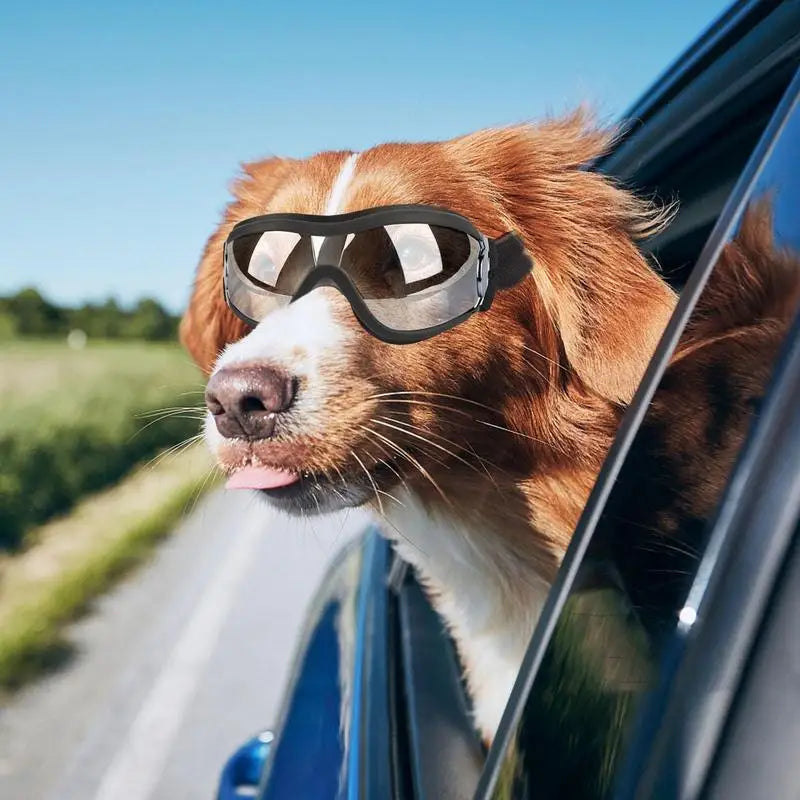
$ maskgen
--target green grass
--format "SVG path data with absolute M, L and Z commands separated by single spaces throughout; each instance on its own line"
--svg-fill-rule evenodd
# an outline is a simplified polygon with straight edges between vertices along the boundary
M 198 431 L 198 413 L 182 412 L 156 422 L 144 415 L 155 410 L 175 406 L 198 406 L 202 398 L 202 377 L 178 345 L 131 342 L 91 342 L 83 351 L 70 350 L 64 342 L 14 340 L 0 344 L 0 462 L 0 550 L 18 547 L 33 527 L 70 508 L 80 497 L 118 481 L 135 465 Z
M 191 509 L 202 491 L 209 485 L 208 460 L 195 450 L 150 470 L 140 470 L 118 486 L 98 497 L 85 500 L 72 514 L 47 526 L 39 543 L 29 551 L 0 563 L 0 576 L 5 590 L 0 596 L 0 690 L 12 691 L 67 659 L 72 649 L 64 634 L 65 625 L 85 612 L 93 600 L 152 552 L 156 544 L 170 532 L 183 513 Z

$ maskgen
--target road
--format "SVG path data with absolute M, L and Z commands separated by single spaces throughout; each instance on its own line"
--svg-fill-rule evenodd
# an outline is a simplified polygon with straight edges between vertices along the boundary
M 63 668 L 15 696 L 0 712 L 0 799 L 5 800 L 143 800 L 169 798 L 188 800 L 213 797 L 219 770 L 228 754 L 248 736 L 271 724 L 277 715 L 297 634 L 307 605 L 332 556 L 363 527 L 368 518 L 361 512 L 307 520 L 291 519 L 271 511 L 249 493 L 218 491 L 211 494 L 160 548 L 154 559 L 98 602 L 91 614 L 72 626 L 68 635 L 78 654 Z

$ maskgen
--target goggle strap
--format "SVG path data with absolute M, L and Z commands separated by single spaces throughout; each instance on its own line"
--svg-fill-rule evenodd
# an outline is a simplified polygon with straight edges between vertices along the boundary
M 480 305 L 480 310 L 485 311 L 489 309 L 497 291 L 513 287 L 533 270 L 533 260 L 528 254 L 520 237 L 512 231 L 498 238 L 489 240 L 489 268 L 488 285 Z
M 524 243 L 518 234 L 510 232 L 496 239 L 490 240 L 489 247 L 490 269 L 490 280 L 496 290 L 506 289 L 514 286 L 533 270 L 533 261 L 525 249 Z

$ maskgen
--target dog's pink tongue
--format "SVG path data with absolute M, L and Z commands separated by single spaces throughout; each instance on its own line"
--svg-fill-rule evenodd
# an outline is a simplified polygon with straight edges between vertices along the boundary
M 272 489 L 287 486 L 299 480 L 299 474 L 292 472 L 264 467 L 248 466 L 237 471 L 230 476 L 226 484 L 226 489 Z

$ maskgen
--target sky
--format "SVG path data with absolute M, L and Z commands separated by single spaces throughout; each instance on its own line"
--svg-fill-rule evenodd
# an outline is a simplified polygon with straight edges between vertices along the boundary
M 152 295 L 175 311 L 185 306 L 201 248 L 218 220 L 240 162 L 271 155 L 304 156 L 325 149 L 363 149 L 381 141 L 443 139 L 482 127 L 534 119 L 589 101 L 606 121 L 616 120 L 729 4 L 726 0 L 622 0 L 500 1 L 304 2 L 128 2 L 68 3 L 43 0 L 4 7 L 0 38 L 0 295 L 32 284 L 56 302 L 71 303 L 115 297 L 124 304 Z

